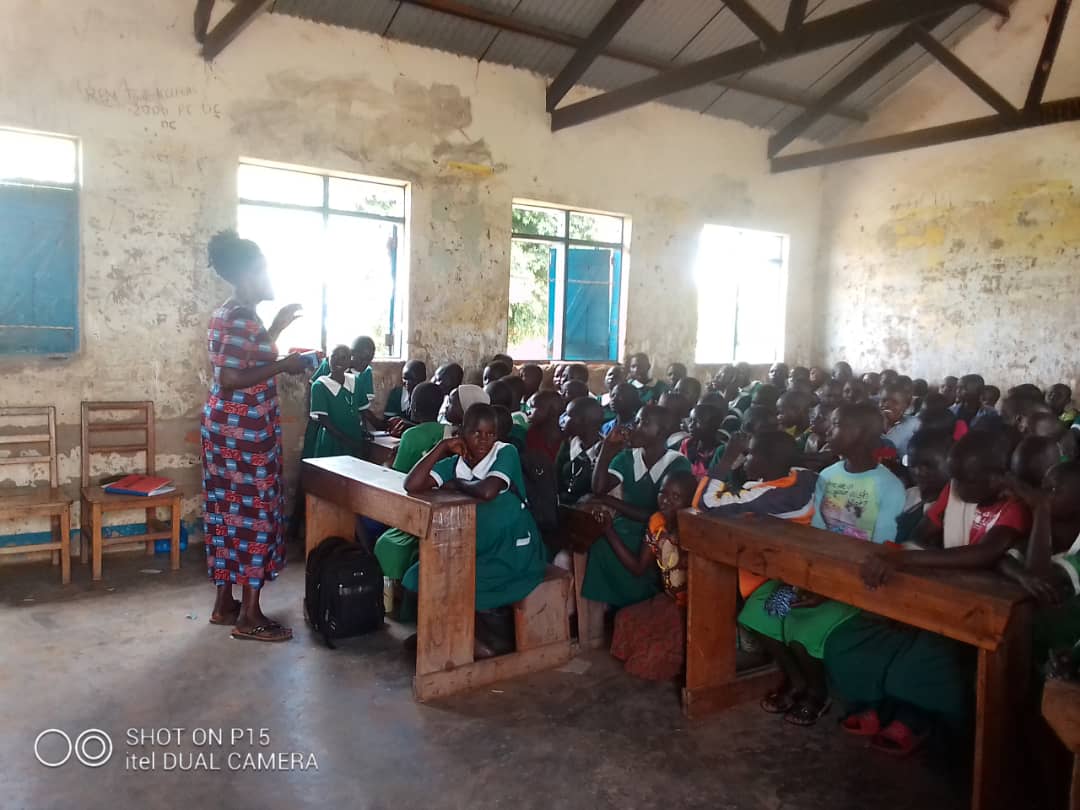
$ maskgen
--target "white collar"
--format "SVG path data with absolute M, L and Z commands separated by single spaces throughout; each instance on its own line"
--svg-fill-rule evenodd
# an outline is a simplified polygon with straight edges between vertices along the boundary
M 631 380 L 630 379 L 630 384 L 637 389 L 641 389 L 649 387 L 653 387 L 655 385 L 655 381 L 651 378 L 646 382 L 642 382 L 636 378 Z
M 487 455 L 474 466 L 470 468 L 463 456 L 459 456 L 455 471 L 456 477 L 467 481 L 486 478 L 492 467 L 501 448 L 509 446 L 505 443 L 496 441 Z
M 634 481 L 640 481 L 647 473 L 654 483 L 658 483 L 670 464 L 682 456 L 677 451 L 667 450 L 651 468 L 647 468 L 644 458 L 644 448 L 635 448 L 632 452 L 634 467 Z
M 579 436 L 573 436 L 570 441 L 569 451 L 570 459 L 574 460 L 584 452 L 594 463 L 598 455 L 603 441 L 596 442 L 592 447 L 586 448 Z
M 330 391 L 332 395 L 336 397 L 343 386 L 350 394 L 355 392 L 356 375 L 351 372 L 346 372 L 343 385 L 332 379 L 329 375 L 318 378 L 317 382 L 322 382 Z

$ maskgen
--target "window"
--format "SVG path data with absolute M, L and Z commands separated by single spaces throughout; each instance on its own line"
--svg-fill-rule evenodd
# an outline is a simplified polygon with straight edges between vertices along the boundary
M 406 289 L 399 269 L 406 210 L 406 185 L 242 161 L 238 173 L 238 230 L 242 236 L 258 242 L 266 257 L 276 299 L 259 305 L 259 314 L 268 325 L 281 306 L 300 302 L 304 315 L 284 333 L 289 348 L 331 348 L 338 344 L 350 344 L 360 334 L 374 338 L 378 355 L 396 357 L 402 355 L 402 297 L 399 291 Z
M 512 227 L 508 351 L 512 356 L 535 360 L 552 359 L 587 361 L 614 360 L 618 353 L 621 282 L 624 244 L 627 236 L 624 217 L 531 204 L 513 204 Z
M 771 363 L 782 359 L 784 346 L 786 283 L 787 237 L 779 234 L 706 224 L 701 236 L 695 269 L 698 297 L 698 315 L 696 363 L 726 363 L 730 362 Z
M 71 354 L 79 349 L 78 320 L 79 244 L 78 211 L 79 164 L 78 142 L 75 138 L 0 128 L 0 354 Z

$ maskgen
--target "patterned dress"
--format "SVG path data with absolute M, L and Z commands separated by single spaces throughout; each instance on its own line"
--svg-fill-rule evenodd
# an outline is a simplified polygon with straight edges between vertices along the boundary
M 217 585 L 237 584 L 257 589 L 276 577 L 286 562 L 283 534 L 282 452 L 279 403 L 274 378 L 248 388 L 224 392 L 219 383 L 223 368 L 243 369 L 265 365 L 277 361 L 277 349 L 253 309 L 227 302 L 212 314 L 208 334 L 208 347 L 214 378 L 200 424 L 203 455 L 204 519 L 208 573 Z

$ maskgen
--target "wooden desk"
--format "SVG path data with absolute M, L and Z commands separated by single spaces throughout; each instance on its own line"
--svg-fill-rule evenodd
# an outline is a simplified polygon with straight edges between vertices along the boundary
M 474 662 L 476 501 L 461 494 L 437 491 L 415 497 L 404 492 L 404 474 L 349 456 L 309 459 L 302 462 L 302 485 L 305 491 L 307 552 L 329 536 L 354 537 L 356 516 L 360 514 L 420 537 L 420 573 L 417 629 L 418 639 L 414 694 L 417 700 L 426 701 L 564 663 L 572 657 L 569 641 Z
M 368 451 L 367 460 L 378 465 L 385 465 L 387 461 L 391 458 L 396 451 L 400 443 L 401 439 L 387 435 L 378 435 L 373 437 L 372 441 L 368 445 Z
M 1009 745 L 1017 740 L 1030 660 L 1030 608 L 1021 589 L 990 573 L 896 573 L 882 589 L 867 590 L 859 577 L 859 564 L 878 548 L 870 543 L 774 519 L 726 519 L 686 510 L 679 515 L 680 543 L 689 553 L 689 583 L 687 674 L 683 700 L 684 712 L 692 719 L 764 695 L 762 674 L 739 678 L 735 669 L 736 638 L 737 568 L 742 568 L 977 647 L 978 653 L 976 738 L 972 808 L 1009 807 L 1007 775 L 1015 771 L 1008 761 Z
M 1042 713 L 1047 723 L 1059 739 L 1073 755 L 1074 759 L 1071 782 L 1070 805 L 1071 810 L 1080 810 L 1080 684 L 1058 680 L 1047 680 L 1043 694 Z

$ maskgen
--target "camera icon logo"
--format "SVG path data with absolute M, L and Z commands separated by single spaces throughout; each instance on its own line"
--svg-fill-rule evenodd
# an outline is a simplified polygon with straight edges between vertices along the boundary
M 34 754 L 39 763 L 46 767 L 57 768 L 66 764 L 73 754 L 80 763 L 86 767 L 93 768 L 101 767 L 109 761 L 113 753 L 113 742 L 107 733 L 99 729 L 87 729 L 80 733 L 73 742 L 70 736 L 63 730 L 56 728 L 48 728 L 38 734 L 34 742 Z M 42 741 L 57 735 L 63 742 L 64 753 L 58 757 L 50 745 L 47 751 L 48 757 L 42 753 Z

